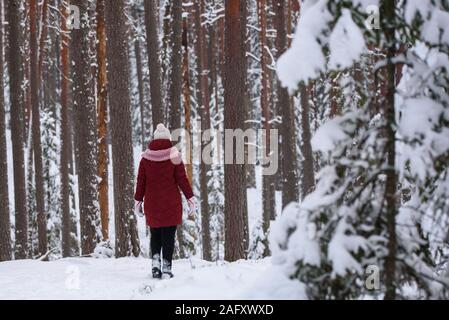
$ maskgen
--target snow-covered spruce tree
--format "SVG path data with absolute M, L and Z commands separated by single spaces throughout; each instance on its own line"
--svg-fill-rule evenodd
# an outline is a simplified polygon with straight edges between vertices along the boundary
M 85 0 L 73 0 L 70 3 L 79 7 L 81 14 L 80 28 L 71 30 L 71 54 L 72 64 L 71 73 L 73 98 L 74 124 L 76 138 L 75 143 L 76 172 L 78 177 L 79 208 L 80 226 L 81 254 L 86 255 L 93 253 L 101 237 L 97 188 L 97 176 L 96 172 L 97 166 L 96 156 L 97 152 L 96 143 L 97 138 L 96 129 L 96 108 L 93 88 L 94 90 L 91 64 L 93 55 L 90 43 L 92 16 L 92 2 Z
M 449 281 L 435 266 L 435 252 L 441 251 L 441 242 L 431 241 L 445 233 L 447 238 L 449 125 L 448 69 L 449 27 L 446 23 L 449 17 L 448 1 L 405 1 L 398 5 L 396 1 L 356 0 L 351 1 L 307 0 L 302 3 L 301 14 L 292 47 L 278 60 L 278 75 L 291 92 L 295 91 L 300 83 L 306 83 L 330 72 L 350 68 L 356 63 L 363 63 L 363 57 L 370 53 L 367 48 L 376 48 L 384 56 L 375 63 L 374 74 L 380 84 L 380 88 L 360 87 L 359 99 L 345 99 L 339 115 L 320 127 L 312 139 L 313 148 L 326 160 L 326 165 L 320 170 L 315 190 L 307 196 L 301 204 L 293 204 L 287 207 L 271 235 L 272 249 L 275 263 L 284 265 L 289 276 L 306 283 L 308 298 L 358 298 L 366 294 L 391 299 L 406 296 L 402 290 L 406 284 L 415 288 L 413 297 L 441 297 L 446 294 Z M 365 24 L 367 17 L 366 10 L 367 4 L 376 5 L 380 9 L 379 28 L 367 28 Z M 367 282 L 364 276 L 367 270 L 374 270 L 380 277 L 379 287 Z M 353 78 L 342 90 L 357 84 Z M 441 220 L 446 223 L 443 228 L 434 228 Z M 407 44 L 407 50 L 400 50 L 402 44 Z
M 59 55 L 58 40 L 59 13 L 48 9 L 48 1 L 42 2 L 42 17 L 45 21 L 39 37 L 39 58 L 41 98 L 41 124 L 43 163 L 43 177 L 45 193 L 44 195 L 46 218 L 46 234 L 48 245 L 48 250 L 60 257 L 61 229 L 61 221 L 59 199 L 56 195 L 60 194 L 59 167 L 59 147 L 60 141 L 58 137 L 58 131 L 60 123 L 60 105 L 58 102 L 58 75 L 59 69 L 57 56 Z M 52 259 L 53 257 L 45 255 L 45 259 Z
M 45 197 L 45 201 L 47 216 L 47 237 L 50 250 L 60 248 L 61 232 L 61 218 L 59 214 L 59 198 L 54 196 L 60 194 L 60 189 L 58 177 L 58 170 L 59 166 L 58 155 L 58 141 L 56 137 L 56 128 L 55 117 L 53 116 L 49 106 L 45 106 L 41 115 L 42 133 L 42 151 L 45 156 L 44 161 L 44 173 Z
M 223 153 L 218 148 L 221 142 L 219 139 L 213 141 L 212 153 L 220 158 L 219 162 L 214 162 L 211 167 L 208 173 L 209 177 L 208 188 L 210 191 L 208 194 L 208 199 L 210 211 L 210 222 L 211 254 L 212 260 L 220 260 L 224 258 L 224 181 L 224 176 Z M 222 119 L 218 119 L 218 121 L 213 120 L 213 127 L 220 128 L 220 123 L 222 123 Z M 215 117 L 219 117 L 218 111 Z M 215 125 L 216 121 L 219 124 Z

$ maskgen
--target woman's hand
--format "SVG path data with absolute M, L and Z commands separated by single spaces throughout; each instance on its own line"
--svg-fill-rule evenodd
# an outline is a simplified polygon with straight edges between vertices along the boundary
M 143 206 L 143 202 L 141 201 L 135 201 L 135 214 L 139 216 L 140 217 L 144 217 L 144 214 L 142 206 Z
M 196 201 L 195 197 L 191 197 L 191 198 L 187 200 L 189 208 L 188 212 L 188 216 L 191 218 L 195 216 L 194 215 L 196 211 Z

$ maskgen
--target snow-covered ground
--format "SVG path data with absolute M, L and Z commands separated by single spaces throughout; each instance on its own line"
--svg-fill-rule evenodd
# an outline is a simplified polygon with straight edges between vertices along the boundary
M 199 259 L 201 248 L 197 248 L 197 254 L 190 259 L 176 260 L 173 267 L 176 278 L 168 280 L 152 280 L 150 273 L 150 260 L 143 258 L 101 259 L 89 258 L 70 258 L 44 262 L 33 260 L 21 260 L 0 263 L 0 299 L 203 299 L 301 299 L 305 297 L 303 286 L 297 281 L 289 280 L 282 271 L 273 266 L 270 259 L 240 261 L 229 263 L 222 261 L 210 263 Z M 260 172 L 256 177 L 256 188 L 248 189 L 248 205 L 250 236 L 260 222 L 262 209 Z M 8 170 L 10 201 L 11 223 L 14 224 L 14 194 L 12 150 L 10 135 L 10 130 L 7 131 Z M 110 200 L 110 230 L 114 230 L 113 207 L 112 159 L 109 166 Z M 148 248 L 148 238 L 144 219 L 137 219 L 142 248 Z M 278 216 L 281 211 L 281 193 L 276 191 L 276 212 Z M 135 170 L 137 170 L 141 152 L 139 148 L 134 149 Z M 112 232 L 110 241 L 114 244 L 114 236 Z
M 155 280 L 150 277 L 150 260 L 141 258 L 101 259 L 87 258 L 69 258 L 48 262 L 28 260 L 5 262 L 0 263 L 0 299 L 190 299 L 246 299 L 281 298 L 290 299 L 301 298 L 301 287 L 285 278 L 283 282 L 273 278 L 279 278 L 279 274 L 272 274 L 270 259 L 246 261 L 210 263 L 197 259 L 175 260 L 173 268 L 175 278 L 168 280 Z M 273 288 L 273 279 L 278 283 L 278 289 Z

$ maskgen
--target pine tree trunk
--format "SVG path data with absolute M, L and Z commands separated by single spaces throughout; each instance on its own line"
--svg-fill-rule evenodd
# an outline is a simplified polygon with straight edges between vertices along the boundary
M 224 113 L 224 125 L 225 129 L 244 129 L 244 119 L 241 115 L 240 107 L 244 104 L 244 99 L 246 56 L 245 44 L 246 16 L 246 0 L 227 0 L 225 3 L 225 44 L 224 48 L 225 56 L 224 98 L 225 102 Z M 230 261 L 235 261 L 246 257 L 247 240 L 246 239 L 247 232 L 245 219 L 247 219 L 246 196 L 246 188 L 245 169 L 244 164 L 225 164 L 225 260 Z
M 134 188 L 133 184 L 134 176 L 131 113 L 131 103 L 129 87 L 130 75 L 128 60 L 128 28 L 126 14 L 127 8 L 125 3 L 117 1 L 106 6 L 106 30 L 107 34 L 108 82 L 108 87 L 110 106 L 110 114 L 114 191 L 115 224 L 116 232 L 116 257 L 121 257 L 140 254 L 140 246 L 137 231 L 137 223 L 134 213 L 133 198 Z
M 259 24 L 259 36 L 261 55 L 260 59 L 261 63 L 261 92 L 260 99 L 261 111 L 263 118 L 263 129 L 265 134 L 265 138 L 263 142 L 263 148 L 264 156 L 268 157 L 271 151 L 270 138 L 270 133 L 271 127 L 270 125 L 271 115 L 268 96 L 269 84 L 269 77 L 267 65 L 267 56 L 266 49 L 267 45 L 266 36 L 266 0 L 258 0 L 257 4 Z M 262 181 L 263 215 L 263 219 L 262 228 L 265 236 L 267 236 L 270 224 L 270 219 L 274 211 L 274 175 L 266 175 L 263 173 Z M 268 242 L 264 241 L 264 256 L 268 256 L 269 254 Z
M 136 40 L 134 44 L 134 48 L 136 60 L 137 76 L 138 85 L 139 103 L 140 118 L 141 132 L 141 138 L 142 152 L 147 148 L 147 143 L 145 113 L 145 105 L 144 86 L 143 69 L 142 56 L 140 44 L 140 40 Z
M 0 181 L 0 261 L 12 260 L 11 247 L 10 220 L 8 185 L 8 174 L 7 157 L 6 138 L 5 111 L 4 89 L 4 85 L 3 81 L 4 77 L 4 70 L 3 49 L 4 45 L 3 36 L 4 32 L 3 31 L 3 1 L 0 1 L 0 176 L 3 177 Z
M 30 72 L 31 110 L 32 108 L 32 134 L 34 161 L 34 170 L 36 203 L 38 234 L 38 255 L 41 256 L 47 252 L 47 222 L 45 208 L 45 194 L 43 174 L 42 146 L 41 141 L 39 97 L 39 82 L 40 74 L 38 56 L 37 22 L 38 9 L 37 6 L 37 0 L 30 0 Z
M 60 114 L 61 120 L 60 129 L 61 143 L 60 166 L 61 192 L 62 231 L 62 253 L 63 257 L 67 257 L 74 256 L 76 252 L 75 242 L 71 234 L 72 230 L 77 226 L 72 225 L 72 221 L 70 209 L 70 175 L 71 143 L 71 129 L 69 125 L 69 86 L 70 76 L 69 53 L 69 37 L 67 33 L 66 21 L 68 14 L 67 10 L 68 0 L 62 2 L 60 10 L 62 12 L 61 23 L 61 72 L 61 109 Z
M 386 92 L 384 97 L 383 109 L 386 125 L 385 129 L 386 141 L 387 166 L 389 169 L 386 174 L 385 188 L 386 210 L 386 218 L 388 238 L 387 246 L 388 252 L 385 262 L 385 284 L 386 290 L 384 300 L 392 300 L 396 298 L 396 262 L 397 246 L 396 227 L 397 201 L 398 197 L 397 192 L 397 186 L 398 180 L 395 168 L 395 160 L 396 156 L 395 141 L 395 99 L 395 65 L 392 60 L 396 55 L 395 30 L 395 11 L 396 1 L 391 1 L 383 0 L 381 6 L 381 12 L 385 24 L 382 29 L 385 33 L 386 49 L 386 60 L 387 58 L 385 85 Z
M 282 174 L 282 205 L 283 209 L 289 202 L 298 201 L 299 192 L 298 187 L 297 169 L 296 166 L 297 162 L 295 138 L 296 138 L 296 132 L 294 122 L 295 117 L 293 107 L 289 97 L 287 89 L 283 87 L 278 78 L 277 83 L 278 104 L 277 108 L 282 116 L 281 133 L 281 148 L 282 158 L 281 162 Z M 275 0 L 274 6 L 275 14 L 275 25 L 277 32 L 276 44 L 277 50 L 277 59 L 284 53 L 287 48 L 287 34 L 284 0 Z
M 186 163 L 186 170 L 188 178 L 191 184 L 193 180 L 192 149 L 191 140 L 191 121 L 190 119 L 191 115 L 190 92 L 189 55 L 188 36 L 187 17 L 183 17 L 182 28 L 182 35 L 183 57 L 182 62 L 183 82 L 182 87 L 183 101 L 185 121 L 185 129 L 189 135 L 185 140 L 186 148 L 186 156 L 188 160 L 188 163 Z M 185 258 L 183 227 L 182 223 L 177 229 L 178 244 L 179 250 L 179 255 L 180 259 Z
M 137 78 L 138 89 L 139 101 L 140 121 L 141 129 L 141 143 L 143 152 L 147 147 L 146 127 L 145 114 L 145 97 L 144 84 L 143 67 L 141 46 L 140 39 L 140 33 L 135 35 L 136 38 L 134 42 L 134 51 L 136 60 Z M 137 8 L 133 8 L 133 16 L 135 21 L 139 24 L 139 16 Z
M 161 0 L 164 2 L 162 6 L 164 7 L 164 14 L 162 22 L 162 34 L 161 63 L 162 72 L 161 77 L 163 83 L 168 82 L 167 75 L 168 71 L 170 68 L 171 62 L 169 58 L 170 55 L 169 46 L 173 32 L 172 17 L 172 6 L 173 0 Z M 160 14 L 157 15 L 158 21 L 159 26 L 159 20 Z
M 7 13 L 9 28 L 9 41 L 8 64 L 10 93 L 11 109 L 10 108 L 11 120 L 11 131 L 13 152 L 14 172 L 15 216 L 15 259 L 26 259 L 28 254 L 27 232 L 28 234 L 26 200 L 25 172 L 24 157 L 24 148 L 23 150 L 24 137 L 22 89 L 22 59 L 20 47 L 21 40 L 20 39 L 20 9 L 21 1 L 17 0 L 7 0 Z
M 248 65 L 246 55 L 247 46 L 246 43 L 248 38 L 247 25 L 247 2 L 242 3 L 240 9 L 240 18 L 242 22 L 240 25 L 240 38 L 243 57 L 242 60 L 243 76 L 244 84 L 241 89 L 244 93 L 243 101 L 247 103 L 248 101 L 244 99 L 249 99 L 248 90 Z M 248 252 L 250 238 L 249 221 L 248 214 L 247 187 L 247 180 L 246 165 L 244 165 L 242 169 L 242 175 L 243 195 L 242 199 L 243 215 L 244 244 L 245 254 L 249 253 Z M 241 128 L 245 128 L 247 118 L 241 117 L 240 122 Z M 249 109 L 249 103 L 248 106 Z
M 203 140 L 210 138 L 205 134 L 210 128 L 210 107 L 209 84 L 208 80 L 209 76 L 209 72 L 207 64 L 206 49 L 206 31 L 205 27 L 201 25 L 202 19 L 202 15 L 204 12 L 204 0 L 195 0 L 194 4 L 195 28 L 196 34 L 197 70 L 199 87 L 197 91 L 198 111 L 200 117 L 202 137 L 201 146 L 202 151 L 208 142 Z M 207 174 L 210 169 L 210 165 L 206 164 L 201 158 L 200 163 L 200 193 L 201 211 L 202 239 L 203 259 L 211 262 L 211 254 L 210 219 L 210 211 L 208 195 L 208 178 Z
M 94 95 L 92 91 L 92 75 L 90 61 L 89 38 L 89 17 L 85 14 L 89 7 L 89 0 L 73 0 L 72 4 L 79 7 L 81 14 L 81 19 L 80 28 L 71 30 L 72 57 L 74 65 L 73 70 L 73 92 L 76 123 L 75 129 L 76 135 L 76 153 L 78 156 L 77 166 L 79 197 L 80 223 L 81 225 L 81 250 L 83 255 L 92 253 L 94 250 L 99 239 L 99 234 L 97 234 L 98 222 L 97 166 L 96 155 L 97 138 L 96 131 L 96 109 Z
M 172 12 L 171 43 L 172 48 L 171 57 L 169 81 L 169 100 L 170 104 L 169 115 L 169 122 L 171 130 L 181 129 L 181 105 L 182 83 L 182 18 L 182 0 L 172 0 Z
M 22 60 L 23 66 L 21 70 L 23 72 L 22 77 L 23 77 L 22 81 L 23 91 L 21 98 L 23 102 L 23 107 L 24 113 L 23 124 L 24 130 L 23 128 L 24 135 L 23 137 L 25 146 L 29 147 L 28 143 L 32 141 L 29 138 L 31 130 L 31 124 L 30 126 L 31 116 L 31 106 L 30 79 L 30 60 L 29 55 L 24 55 L 22 50 Z M 20 33 L 16 35 L 18 36 L 22 42 L 20 47 L 24 48 L 29 48 L 29 37 L 27 37 L 30 25 L 29 24 L 30 20 L 29 18 L 30 12 L 29 8 L 30 2 L 26 1 L 24 4 L 24 13 L 21 14 L 19 20 L 23 21 L 20 26 Z
M 223 18 L 219 20 L 219 33 L 220 37 L 219 46 L 219 69 L 222 79 L 224 79 L 225 67 L 225 18 Z
M 192 183 L 193 179 L 192 151 L 191 136 L 191 115 L 190 92 L 189 55 L 188 34 L 187 17 L 183 17 L 183 31 L 182 35 L 183 55 L 183 101 L 185 120 L 185 130 L 189 133 L 189 138 L 185 140 L 186 146 L 186 156 L 189 161 L 186 164 L 186 171 L 190 182 Z
M 106 44 L 105 13 L 105 0 L 97 0 L 96 12 L 97 20 L 97 62 L 98 66 L 97 77 L 97 99 L 98 153 L 97 175 L 99 177 L 98 194 L 100 210 L 101 228 L 103 240 L 109 240 L 109 207 L 108 184 L 108 163 L 107 124 L 108 120 L 107 99 L 106 55 Z
M 39 55 L 38 70 L 40 71 L 42 70 L 45 53 L 45 40 L 47 39 L 48 31 L 48 25 L 47 27 L 48 21 L 48 0 L 43 0 L 42 4 L 41 13 L 41 24 L 42 28 L 39 40 Z M 41 71 L 40 73 L 42 75 Z
M 152 113 L 152 117 L 153 129 L 155 130 L 157 124 L 163 122 L 163 110 L 162 100 L 161 77 L 161 64 L 159 56 L 158 26 L 156 17 L 158 14 L 157 7 L 154 0 L 144 0 L 145 10 L 145 19 L 147 39 L 147 49 L 150 74 L 150 89 Z
M 245 119 L 245 130 L 250 129 L 255 129 L 253 121 L 246 121 L 249 120 L 254 120 L 255 116 L 253 109 L 253 106 L 251 102 L 251 91 L 249 86 L 248 71 L 248 63 L 246 63 L 245 76 L 245 102 L 243 107 L 244 111 Z M 256 163 L 249 163 L 249 157 L 248 159 L 249 151 L 249 147 L 245 148 L 246 164 L 245 168 L 246 172 L 247 186 L 249 188 L 256 188 Z M 253 48 L 251 48 L 251 41 L 246 41 L 246 51 L 250 53 Z M 248 38 L 248 34 L 245 32 L 245 38 Z M 249 233 L 248 235 L 248 241 L 249 239 Z
M 314 172 L 314 162 L 312 149 L 311 144 L 310 118 L 309 99 L 309 91 L 306 85 L 302 84 L 300 85 L 301 107 L 301 122 L 302 140 L 301 151 L 303 156 L 302 165 L 302 200 L 308 194 L 312 191 L 315 185 Z
M 38 254 L 38 246 L 37 242 L 38 238 L 37 223 L 35 196 L 34 173 L 34 169 L 33 162 L 34 162 L 32 138 L 32 130 L 27 130 L 29 131 L 28 146 L 26 156 L 26 178 L 27 200 L 27 209 L 28 217 L 27 215 L 28 225 L 28 257 L 33 258 Z M 32 116 L 31 112 L 30 114 L 31 118 Z

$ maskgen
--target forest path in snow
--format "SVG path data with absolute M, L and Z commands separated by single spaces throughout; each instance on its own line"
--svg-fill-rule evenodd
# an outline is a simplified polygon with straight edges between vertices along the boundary
M 174 261 L 173 270 L 175 278 L 167 280 L 157 280 L 151 278 L 151 263 L 149 259 L 138 258 L 104 259 L 84 258 L 67 258 L 49 262 L 30 260 L 13 261 L 0 263 L 0 299 L 193 299 L 240 299 L 263 298 L 254 294 L 254 287 L 260 287 L 267 279 L 266 274 L 271 267 L 270 259 L 239 261 L 231 263 L 223 262 L 207 262 L 196 258 L 179 260 Z M 276 298 L 293 298 L 290 290 L 280 294 Z M 272 288 L 266 291 L 273 292 Z

